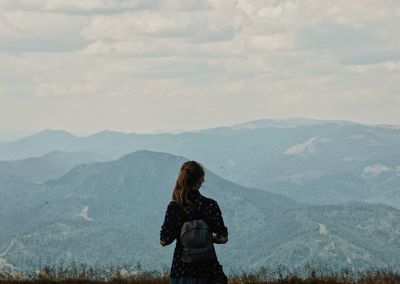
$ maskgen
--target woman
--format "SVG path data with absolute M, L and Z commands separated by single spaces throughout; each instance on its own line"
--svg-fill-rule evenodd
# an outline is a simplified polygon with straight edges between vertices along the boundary
M 184 262 L 181 260 L 182 252 L 182 245 L 179 238 L 182 225 L 187 219 L 196 216 L 196 218 L 204 220 L 211 230 L 213 234 L 213 243 L 222 244 L 228 242 L 228 234 L 227 227 L 225 227 L 220 208 L 215 200 L 206 197 L 200 194 L 199 190 L 204 180 L 205 172 L 202 166 L 195 161 L 187 161 L 181 167 L 172 196 L 172 200 L 169 204 L 166 211 L 163 225 L 161 226 L 160 237 L 160 244 L 163 246 L 169 245 L 176 239 L 176 246 L 174 252 L 170 275 L 170 283 L 175 284 L 191 283 L 192 284 L 227 283 L 227 279 L 217 258 L 206 262 Z

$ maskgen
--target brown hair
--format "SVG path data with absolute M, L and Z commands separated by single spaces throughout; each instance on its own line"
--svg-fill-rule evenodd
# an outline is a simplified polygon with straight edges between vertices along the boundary
M 172 200 L 177 202 L 177 204 L 181 207 L 191 203 L 187 197 L 189 192 L 193 190 L 198 190 L 194 187 L 200 187 L 203 181 L 201 178 L 205 176 L 205 172 L 203 166 L 199 163 L 195 161 L 186 161 L 181 167 L 180 172 L 177 178 L 176 184 L 172 194 Z

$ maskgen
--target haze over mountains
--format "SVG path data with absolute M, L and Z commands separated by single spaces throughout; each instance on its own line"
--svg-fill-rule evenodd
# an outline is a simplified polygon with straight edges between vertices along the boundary
M 226 269 L 281 265 L 301 267 L 310 261 L 327 264 L 334 268 L 350 265 L 355 268 L 382 267 L 398 267 L 400 249 L 400 129 L 384 126 L 368 126 L 345 121 L 325 121 L 305 119 L 251 121 L 231 126 L 176 133 L 141 134 L 104 131 L 85 137 L 77 137 L 61 130 L 48 130 L 10 142 L 0 144 L 0 212 L 1 220 L 0 241 L 0 269 L 34 269 L 39 265 L 60 260 L 84 262 L 94 265 L 142 264 L 149 268 L 169 266 L 174 245 L 164 249 L 158 245 L 159 230 L 180 165 L 187 159 L 199 160 L 207 169 L 206 182 L 202 190 L 203 194 L 218 200 L 231 236 L 228 245 L 216 247 Z
M 174 134 L 165 133 L 155 134 L 128 134 L 110 131 L 102 131 L 86 137 L 76 137 L 64 131 L 54 130 L 46 130 L 34 135 L 8 143 L 0 143 L 0 159 L 19 159 L 43 155 L 51 151 L 86 151 L 114 159 L 131 152 L 143 149 L 165 152 L 198 160 L 218 175 L 239 184 L 282 194 L 302 202 L 318 204 L 338 204 L 349 201 L 363 201 L 377 203 L 383 203 L 400 208 L 400 129 L 384 126 L 378 127 L 343 121 L 329 121 L 298 118 L 283 120 L 259 120 L 227 127 L 221 127 Z
M 135 264 L 139 261 L 146 267 L 169 266 L 174 245 L 164 248 L 159 245 L 159 231 L 177 174 L 180 166 L 187 158 L 166 153 L 141 150 L 126 155 L 114 161 L 76 165 L 62 177 L 39 184 L 25 181 L 0 184 L 0 214 L 2 218 L 2 229 L 0 233 L 0 269 L 20 268 L 35 269 L 38 263 L 55 262 L 61 258 L 67 261 L 85 262 L 91 265 L 102 265 Z M 399 262 L 400 248 L 400 211 L 390 206 L 376 204 L 354 203 L 332 206 L 307 206 L 282 195 L 267 192 L 263 190 L 240 186 L 224 179 L 207 170 L 205 183 L 201 190 L 204 195 L 216 199 L 220 205 L 230 236 L 229 244 L 217 246 L 218 254 L 226 270 L 237 267 L 250 268 L 265 265 L 286 265 L 290 267 L 300 267 L 308 261 L 327 263 L 335 268 L 350 264 L 357 268 L 394 266 Z
M 16 140 L 33 134 L 34 133 L 26 131 L 10 130 L 0 130 L 0 142 L 8 142 Z
M 20 160 L 0 161 L 0 175 L 3 179 L 7 178 L 9 180 L 35 182 L 39 183 L 50 179 L 54 179 L 60 177 L 69 171 L 70 169 L 79 164 L 103 161 L 107 160 L 107 158 L 90 152 L 72 152 L 52 151 L 40 157 L 33 157 Z

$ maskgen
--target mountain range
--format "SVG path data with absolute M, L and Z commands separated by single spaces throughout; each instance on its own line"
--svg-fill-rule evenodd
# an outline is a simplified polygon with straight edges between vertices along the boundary
M 9 143 L 0 143 L 0 159 L 23 159 L 34 156 L 40 156 L 52 151 L 81 151 L 90 152 L 110 159 L 116 159 L 128 153 L 139 150 L 159 151 L 192 158 L 199 161 L 212 171 L 226 179 L 244 186 L 257 188 L 281 194 L 301 202 L 322 205 L 332 205 L 355 201 L 387 204 L 400 209 L 400 129 L 383 125 L 379 126 L 367 125 L 345 121 L 331 121 L 295 118 L 284 120 L 264 120 L 252 121 L 231 126 L 197 130 L 173 134 L 169 133 L 147 134 L 125 133 L 110 131 L 103 131 L 84 137 L 78 137 L 61 130 L 47 130 Z
M 0 269 L 37 269 L 37 265 L 56 262 L 60 260 L 83 262 L 94 266 L 103 265 L 135 264 L 139 262 L 147 268 L 170 267 L 174 245 L 164 248 L 159 245 L 159 232 L 180 166 L 188 158 L 167 153 L 143 150 L 124 155 L 116 160 L 82 164 L 76 166 L 60 177 L 40 183 L 24 180 L 10 180 L 0 183 L 0 212 L 2 227 L 0 234 Z M 301 267 L 310 261 L 338 268 L 347 265 L 360 269 L 371 267 L 395 267 L 400 261 L 400 211 L 388 205 L 351 202 L 338 205 L 310 205 L 298 202 L 286 196 L 236 184 L 221 177 L 206 168 L 205 182 L 200 190 L 203 195 L 214 199 L 219 203 L 230 237 L 227 245 L 216 245 L 219 258 L 227 271 L 238 268 L 256 268 L 262 265 L 285 265 L 292 268 Z
M 100 155 L 88 152 L 73 152 L 53 151 L 39 157 L 34 157 L 18 160 L 0 161 L 0 175 L 1 179 L 20 181 L 22 180 L 32 182 L 40 183 L 50 179 L 54 179 L 62 176 L 75 166 L 80 164 L 98 162 L 107 160 L 109 159 Z

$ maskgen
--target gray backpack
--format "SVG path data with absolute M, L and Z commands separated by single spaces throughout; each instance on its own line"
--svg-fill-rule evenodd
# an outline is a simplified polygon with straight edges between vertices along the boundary
M 201 219 L 194 219 L 186 221 L 183 225 L 181 229 L 180 240 L 183 247 L 182 260 L 184 262 L 204 262 L 211 261 L 216 259 L 216 255 L 212 239 L 212 233 L 209 227 L 205 221 Z

